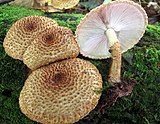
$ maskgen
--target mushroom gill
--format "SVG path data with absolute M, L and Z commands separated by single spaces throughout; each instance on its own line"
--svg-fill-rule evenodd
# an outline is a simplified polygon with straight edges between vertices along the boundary
M 92 109 L 94 109 L 97 104 L 101 94 L 98 90 L 101 90 L 102 86 L 102 79 L 100 74 L 96 67 L 91 63 L 81 59 L 76 58 L 70 59 L 57 62 L 51 64 L 40 68 L 32 72 L 27 79 L 23 88 L 20 94 L 19 102 L 20 106 L 22 112 L 31 119 L 38 122 L 42 123 L 63 124 L 67 124 L 76 122 L 80 119 L 87 115 Z
M 77 40 L 80 47 L 80 53 L 85 56 L 94 59 L 101 59 L 112 58 L 112 62 L 111 67 L 108 78 L 108 83 L 109 81 L 111 85 L 116 85 L 116 84 L 121 82 L 121 54 L 132 48 L 134 45 L 138 43 L 140 39 L 143 35 L 145 31 L 146 27 L 148 23 L 148 18 L 146 13 L 144 9 L 138 4 L 132 1 L 124 0 L 118 0 L 116 1 L 112 1 L 106 4 L 103 4 L 96 8 L 90 11 L 82 20 L 78 26 L 76 30 Z

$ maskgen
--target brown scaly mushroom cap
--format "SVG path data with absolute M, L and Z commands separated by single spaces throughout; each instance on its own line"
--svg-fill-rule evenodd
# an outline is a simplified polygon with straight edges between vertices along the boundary
M 31 69 L 33 70 L 39 67 L 55 61 L 62 60 L 68 58 L 73 58 L 78 56 L 79 52 L 79 48 L 77 43 L 71 30 L 68 28 L 66 27 L 54 26 L 50 28 L 49 28 L 38 35 L 24 53 L 23 58 L 24 63 Z
M 41 16 L 27 16 L 29 17 L 25 17 L 19 20 L 13 24 L 7 33 L 7 34 L 4 40 L 4 44 L 3 45 L 7 54 L 12 57 L 16 59 L 22 60 L 23 59 L 23 55 L 27 48 L 39 33 L 46 30 L 48 27 L 57 26 L 58 24 L 56 22 L 49 18 Z
M 51 4 L 54 8 L 63 9 L 68 9 L 73 7 L 77 5 L 79 1 L 80 0 L 51 0 Z
M 87 115 L 92 109 L 94 109 L 97 104 L 101 94 L 99 91 L 102 87 L 102 79 L 100 74 L 96 67 L 91 63 L 81 59 L 75 58 L 74 59 L 70 59 L 50 64 L 51 65 L 44 66 L 36 70 L 31 73 L 26 81 L 24 86 L 20 94 L 19 102 L 20 106 L 22 112 L 31 119 L 35 121 L 47 124 L 67 124 L 76 122 L 80 119 Z

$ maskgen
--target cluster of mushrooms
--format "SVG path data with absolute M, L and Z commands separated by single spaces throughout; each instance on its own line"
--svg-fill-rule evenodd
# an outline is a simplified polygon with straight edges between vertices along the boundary
M 108 78 L 108 82 L 114 85 L 121 82 L 121 54 L 131 48 L 137 43 L 144 33 L 147 25 L 147 15 L 141 6 L 131 1 L 117 0 L 100 6 L 94 9 L 83 18 L 76 31 L 76 38 L 70 29 L 65 27 L 60 26 L 53 20 L 49 18 L 41 16 L 30 16 L 22 18 L 13 24 L 9 30 L 4 40 L 4 48 L 7 54 L 15 59 L 22 60 L 26 66 L 32 70 L 25 82 L 19 98 L 20 109 L 26 116 L 35 121 L 48 124 L 68 124 L 76 122 L 88 114 L 92 110 L 95 108 L 101 95 L 101 92 L 96 92 L 102 90 L 102 78 L 98 70 L 94 65 L 87 61 L 82 59 L 76 58 L 78 56 L 79 52 L 86 57 L 94 59 L 104 59 L 112 57 L 112 63 Z
M 4 40 L 4 47 L 6 52 L 10 56 L 16 59 L 22 60 L 32 71 L 26 80 L 23 88 L 20 94 L 19 101 L 20 108 L 23 113 L 28 117 L 33 120 L 43 123 L 60 124 L 66 124 L 75 122 L 87 115 L 97 105 L 99 98 L 101 94 L 96 91 L 101 90 L 102 86 L 102 79 L 100 74 L 96 67 L 89 62 L 75 57 L 77 57 L 79 53 L 79 48 L 77 43 L 72 32 L 69 28 L 59 26 L 55 21 L 46 17 L 38 16 L 29 16 L 19 20 L 11 26 Z

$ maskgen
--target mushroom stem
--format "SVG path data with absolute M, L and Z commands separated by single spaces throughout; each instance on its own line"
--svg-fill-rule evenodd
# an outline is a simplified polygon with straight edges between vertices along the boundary
M 114 30 L 112 29 L 108 29 L 106 32 L 106 34 L 108 38 L 111 52 L 112 58 L 112 62 L 111 67 L 109 73 L 108 80 L 109 84 L 110 82 L 112 86 L 113 85 L 117 83 L 121 82 L 121 78 L 120 80 L 121 74 L 121 53 L 120 42 L 119 44 L 118 39 Z
M 117 41 L 111 48 L 112 62 L 110 69 L 108 78 L 108 82 L 109 82 L 113 85 L 116 83 L 121 82 L 121 78 L 120 80 L 121 76 L 121 52 L 120 45 Z

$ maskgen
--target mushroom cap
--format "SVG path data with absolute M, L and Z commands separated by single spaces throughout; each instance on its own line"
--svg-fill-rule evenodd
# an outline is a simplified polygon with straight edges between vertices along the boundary
M 103 4 L 100 6 L 94 9 L 89 13 L 88 13 L 78 26 L 77 31 L 76 29 L 77 40 L 80 47 L 80 53 L 87 57 L 89 57 L 95 59 L 102 59 L 111 57 L 111 55 L 109 51 L 110 48 L 107 36 L 106 35 L 106 30 L 110 28 L 114 30 L 115 31 L 119 41 L 121 48 L 122 53 L 133 47 L 140 39 L 143 35 L 145 31 L 148 21 L 147 15 L 143 8 L 139 5 L 132 1 L 128 1 L 120 0 L 118 1 L 114 1 L 107 4 Z
M 13 24 L 7 33 L 6 37 L 5 37 L 3 45 L 5 50 L 8 55 L 16 59 L 22 60 L 23 59 L 23 55 L 25 51 L 27 48 L 39 33 L 46 30 L 49 27 L 55 26 L 59 25 L 53 20 L 49 18 L 41 16 L 27 16 L 29 17 L 25 17 L 19 20 Z
M 32 120 L 43 123 L 51 124 L 66 124 L 73 123 L 77 121 L 85 116 L 93 109 L 94 109 L 97 104 L 101 94 L 98 90 L 101 90 L 102 86 L 102 80 L 101 76 L 99 72 L 95 66 L 89 62 L 78 58 L 73 58 L 75 59 L 70 59 L 50 64 L 51 65 L 44 66 L 32 72 L 27 79 L 23 88 L 20 94 L 19 101 L 21 111 L 28 117 Z
M 53 26 L 44 31 L 40 33 L 28 47 L 23 56 L 23 61 L 29 68 L 33 70 L 39 67 L 55 61 L 62 60 L 68 58 L 73 58 L 78 56 L 79 52 L 79 48 L 77 43 L 72 32 L 69 28 L 65 27 L 57 26 Z
M 77 5 L 79 1 L 80 0 L 51 0 L 51 4 L 54 8 L 63 9 L 68 9 L 73 7 Z

